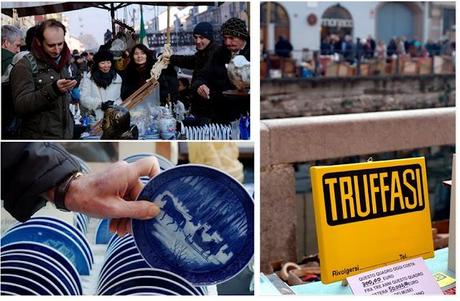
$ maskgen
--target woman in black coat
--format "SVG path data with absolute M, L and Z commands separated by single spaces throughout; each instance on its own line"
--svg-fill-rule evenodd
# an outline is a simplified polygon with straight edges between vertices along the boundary
M 152 67 L 155 63 L 157 61 L 152 50 L 148 49 L 144 44 L 137 44 L 132 49 L 129 56 L 130 60 L 123 74 L 123 79 L 121 91 L 121 97 L 124 101 L 127 98 L 143 85 L 150 77 L 150 72 Z M 178 98 L 178 84 L 177 73 L 173 67 L 169 67 L 165 70 L 163 70 L 159 79 L 160 89 L 160 102 L 163 106 L 166 102 L 166 99 L 169 93 L 171 101 L 176 101 Z

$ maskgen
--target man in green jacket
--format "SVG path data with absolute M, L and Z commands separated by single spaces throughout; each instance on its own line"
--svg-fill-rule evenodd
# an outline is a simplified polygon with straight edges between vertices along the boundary
M 58 139 L 73 139 L 74 121 L 69 109 L 70 97 L 70 91 L 78 82 L 70 77 L 69 68 L 71 53 L 64 39 L 66 28 L 61 22 L 53 19 L 43 21 L 39 26 L 32 43 L 31 55 L 22 59 L 16 64 L 11 73 L 10 79 L 15 111 L 23 121 L 20 131 L 20 139 L 41 139 L 45 140 Z
M 1 54 L 2 58 L 2 75 L 4 74 L 8 66 L 11 62 L 15 54 L 19 52 L 21 44 L 22 33 L 20 29 L 14 26 L 8 25 L 3 25 L 1 30 L 2 32 L 2 50 Z

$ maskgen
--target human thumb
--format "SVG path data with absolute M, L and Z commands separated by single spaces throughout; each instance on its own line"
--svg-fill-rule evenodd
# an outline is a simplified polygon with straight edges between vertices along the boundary
M 138 201 L 133 201 L 125 202 L 126 209 L 126 216 L 135 219 L 142 219 L 140 220 L 150 219 L 156 217 L 160 212 L 160 208 L 151 202 L 142 200 Z

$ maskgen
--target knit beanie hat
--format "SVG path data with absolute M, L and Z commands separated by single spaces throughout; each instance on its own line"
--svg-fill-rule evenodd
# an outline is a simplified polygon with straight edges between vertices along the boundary
M 211 24 L 207 22 L 199 22 L 195 27 L 193 31 L 193 34 L 197 34 L 202 36 L 210 40 L 211 41 L 213 41 L 213 28 Z
M 99 62 L 106 61 L 111 61 L 113 64 L 114 59 L 113 55 L 110 51 L 104 50 L 100 50 L 94 55 L 93 60 L 96 66 L 97 66 Z
M 230 35 L 236 37 L 242 38 L 242 39 L 247 41 L 249 38 L 249 34 L 244 21 L 238 18 L 231 18 L 225 22 L 221 27 L 221 31 L 223 35 Z

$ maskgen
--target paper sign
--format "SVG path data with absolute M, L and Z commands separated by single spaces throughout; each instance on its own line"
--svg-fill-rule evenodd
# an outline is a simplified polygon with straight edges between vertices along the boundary
M 439 272 L 433 274 L 434 279 L 437 281 L 438 285 L 442 288 L 455 284 L 456 280 L 453 278 L 443 273 Z
M 415 259 L 394 264 L 349 277 L 347 279 L 351 289 L 354 295 L 424 295 L 443 294 L 439 286 L 431 273 L 427 268 L 423 258 L 417 258 Z
M 429 201 L 428 184 L 424 157 L 327 166 L 315 166 L 310 169 L 311 174 L 314 210 L 319 252 L 321 260 L 321 282 L 330 283 L 386 265 L 418 257 L 429 258 L 434 256 Z

